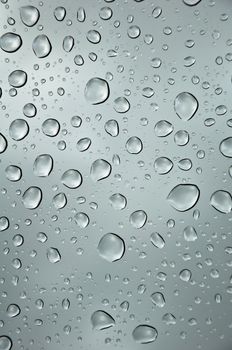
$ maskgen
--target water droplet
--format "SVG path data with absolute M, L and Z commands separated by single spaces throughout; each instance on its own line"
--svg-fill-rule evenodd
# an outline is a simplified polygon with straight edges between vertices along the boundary
M 194 6 L 198 4 L 198 2 L 199 4 L 201 0 L 183 0 L 183 3 L 189 6 Z
M 196 231 L 194 227 L 189 225 L 185 227 L 183 231 L 184 237 L 185 240 L 189 242 L 195 242 L 193 241 L 197 240 L 198 236 Z
M 92 163 L 90 171 L 90 174 L 93 181 L 99 181 L 106 178 L 110 175 L 112 167 L 111 166 L 106 160 L 101 159 L 97 159 Z
M 82 176 L 80 172 L 74 169 L 70 169 L 66 171 L 62 174 L 61 181 L 65 187 L 72 189 L 78 188 L 82 183 Z
M 130 108 L 130 104 L 128 100 L 124 97 L 119 97 L 114 100 L 114 108 L 116 112 L 121 113 L 126 113 Z
M 136 25 L 131 25 L 133 26 L 130 26 L 127 32 L 129 37 L 129 38 L 134 39 L 138 38 L 140 36 L 141 32 L 140 28 Z
M 152 16 L 155 18 L 158 18 L 162 13 L 162 8 L 157 6 L 157 7 L 154 8 L 152 12 Z
M 3 34 L 0 39 L 0 46 L 3 51 L 11 53 L 15 52 L 20 48 L 22 44 L 22 40 L 20 36 L 19 35 L 14 33 L 9 32 L 4 34 Z
M 36 7 L 28 5 L 29 6 L 24 6 L 20 8 L 20 17 L 22 21 L 26 26 L 31 27 L 35 25 L 38 21 L 40 16 L 40 12 L 39 11 Z
M 150 240 L 153 245 L 157 248 L 161 249 L 164 248 L 165 244 L 165 240 L 163 238 L 159 233 L 155 232 L 153 232 L 150 236 Z
M 46 35 L 42 34 L 43 35 L 39 35 L 33 40 L 32 47 L 35 54 L 38 58 L 43 58 L 47 57 L 50 53 L 52 49 L 51 43 Z
M 10 304 L 7 308 L 7 313 L 8 317 L 13 318 L 19 315 L 21 311 L 18 305 L 14 304 Z M 0 348 L 1 350 L 1 346 Z
M 173 125 L 169 122 L 165 120 L 159 120 L 161 121 L 157 122 L 154 129 L 156 136 L 161 137 L 165 137 L 172 133 L 174 129 Z
M 184 145 L 188 144 L 189 140 L 189 135 L 187 131 L 183 130 L 180 130 L 176 132 L 174 136 L 174 140 L 176 144 L 176 145 L 181 146 L 186 146 Z
M 191 271 L 187 269 L 184 269 L 180 271 L 179 276 L 181 280 L 185 282 L 189 282 L 192 276 L 192 275 Z
M 119 126 L 117 121 L 115 120 L 108 120 L 105 124 L 104 129 L 105 127 L 105 131 L 111 136 L 114 137 L 118 136 L 119 132 Z
M 50 263 L 54 263 L 53 264 L 61 261 L 61 257 L 60 253 L 58 249 L 53 247 L 51 247 L 47 249 L 47 258 Z
M 55 17 L 57 21 L 63 21 L 66 15 L 66 9 L 64 7 L 60 6 L 58 7 L 56 7 L 54 11 L 54 17 Z
M 195 114 L 198 108 L 198 101 L 191 93 L 185 92 L 181 92 L 175 99 L 174 104 L 174 108 L 176 113 L 179 117 L 181 119 L 184 121 L 187 121 L 192 118 Z
M 85 9 L 82 7 L 80 7 L 77 12 L 77 20 L 82 23 L 85 21 L 86 17 Z
M 0 232 L 4 231 L 8 229 L 10 225 L 9 220 L 7 217 L 3 216 L 1 217 L 0 218 Z
M 42 125 L 42 130 L 45 135 L 50 137 L 54 137 L 58 134 L 60 129 L 60 125 L 58 121 L 55 119 L 50 118 L 46 120 L 45 120 Z
M 133 330 L 132 335 L 133 339 L 138 343 L 143 344 L 147 344 L 155 341 L 158 335 L 157 329 L 153 327 L 148 325 L 139 325 Z
M 71 52 L 72 48 L 73 50 L 74 42 L 74 38 L 71 36 L 66 36 L 63 41 L 63 47 L 64 51 L 69 52 Z
M 94 330 L 103 330 L 111 327 L 115 325 L 115 321 L 112 316 L 104 311 L 100 310 L 97 310 L 92 314 L 91 319 L 92 326 Z
M 37 156 L 37 157 L 34 162 L 33 169 L 34 175 L 40 177 L 44 177 L 48 176 L 51 172 L 53 167 L 53 161 L 52 157 L 48 154 L 44 154 Z
M 23 119 L 15 119 L 10 125 L 9 129 L 9 133 L 12 139 L 16 140 L 14 141 L 19 141 L 25 138 L 29 132 L 29 126 L 27 122 Z
M 9 75 L 8 80 L 10 85 L 17 88 L 23 87 L 26 84 L 27 80 L 27 73 L 25 71 L 19 70 L 15 70 Z
M 80 152 L 84 152 L 84 151 L 88 150 L 91 144 L 91 139 L 89 138 L 84 138 L 80 139 L 77 143 L 77 148 Z
M 226 191 L 220 190 L 218 190 L 213 193 L 210 199 L 210 204 L 218 211 L 222 213 L 227 214 L 231 212 L 232 206 L 232 199 L 230 193 Z
M 11 350 L 13 344 L 11 340 L 8 336 L 3 335 L 1 336 L 0 337 L 0 349 L 3 350 Z
M 113 233 L 106 233 L 100 240 L 98 246 L 98 251 L 100 256 L 106 260 L 110 262 L 114 262 L 121 259 L 123 257 L 125 250 L 125 244 L 122 238 L 117 235 Z
M 162 175 L 167 173 L 170 172 L 173 167 L 173 163 L 172 162 L 169 158 L 164 157 L 160 157 L 156 159 L 154 163 L 154 167 L 157 172 Z
M 85 95 L 86 100 L 90 103 L 94 105 L 99 104 L 104 102 L 108 99 L 109 95 L 110 92 L 108 83 L 103 79 L 96 77 L 89 80 L 86 85 L 84 93 Z
M 31 118 L 35 116 L 37 112 L 37 110 L 34 104 L 30 103 L 26 103 L 28 104 L 25 104 L 23 108 L 23 112 L 26 117 Z
M 156 292 L 152 294 L 151 297 L 152 302 L 157 306 L 161 308 L 165 306 L 165 299 L 163 294 L 159 292 Z
M 37 187 L 31 186 L 25 191 L 22 197 L 22 201 L 26 209 L 33 209 L 37 208 L 40 204 L 42 199 L 42 193 L 41 189 Z
M 17 166 L 13 165 L 9 165 L 5 170 L 5 172 L 7 179 L 13 182 L 19 181 L 20 180 L 22 176 L 22 172 L 21 168 L 20 168 Z
M 94 44 L 98 44 L 101 40 L 101 36 L 99 32 L 95 30 L 89 30 L 87 34 L 87 40 L 92 43 Z
M 54 196 L 52 202 L 54 206 L 57 210 L 61 209 L 65 207 L 67 203 L 67 198 L 65 194 L 65 193 L 61 192 L 63 193 L 58 193 L 58 194 Z
M 232 158 L 232 137 L 228 137 L 221 141 L 219 148 L 221 153 L 226 157 L 231 158 Z
M 0 154 L 4 152 L 7 148 L 8 144 L 6 139 L 4 135 L 0 133 Z
M 131 137 L 127 140 L 126 144 L 126 148 L 128 152 L 128 153 L 133 154 L 137 154 L 141 152 L 143 148 L 143 146 L 142 142 L 138 137 L 134 136 L 132 137 Z
M 112 195 L 109 199 L 112 206 L 115 210 L 123 210 L 126 206 L 127 205 L 127 201 L 125 197 L 121 194 L 120 193 L 116 193 Z
M 138 229 L 142 228 L 145 224 L 147 220 L 147 215 L 145 211 L 141 210 L 136 210 L 138 211 L 134 211 L 130 216 L 130 218 L 129 220 L 131 224 L 134 228 Z
M 88 215 L 82 212 L 80 212 L 78 213 L 74 216 L 76 224 L 81 228 L 86 228 L 88 225 L 90 220 L 89 219 Z
M 190 184 L 179 184 L 172 189 L 167 198 L 167 199 L 172 207 L 178 211 L 182 212 L 190 209 L 195 206 L 198 200 L 200 195 L 200 191 L 198 187 L 196 185 Z

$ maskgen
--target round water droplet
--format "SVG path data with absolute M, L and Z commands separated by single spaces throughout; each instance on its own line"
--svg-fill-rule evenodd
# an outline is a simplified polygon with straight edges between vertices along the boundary
M 198 101 L 191 93 L 185 92 L 181 92 L 175 99 L 174 104 L 174 108 L 176 113 L 179 117 L 181 119 L 184 121 L 187 121 L 193 117 L 197 111 L 198 107 Z
M 65 207 L 67 203 L 67 198 L 65 194 L 65 193 L 61 192 L 63 193 L 60 193 L 54 196 L 52 202 L 54 206 L 57 210 L 61 209 Z
M 219 148 L 221 153 L 226 157 L 231 158 L 232 158 L 232 137 L 228 137 L 221 141 Z
M 9 220 L 7 217 L 3 216 L 1 217 L 0 218 L 0 232 L 4 231 L 8 229 L 10 225 Z
M 60 253 L 58 249 L 53 247 L 51 247 L 47 249 L 47 258 L 50 263 L 54 263 L 53 264 L 61 261 L 61 257 Z
M 76 224 L 81 228 L 86 228 L 88 225 L 90 220 L 89 219 L 88 215 L 82 212 L 80 212 L 78 213 L 74 216 Z
M 11 350 L 13 344 L 11 339 L 7 336 L 4 335 L 0 336 L 0 349 L 3 350 Z
M 106 233 L 100 240 L 98 246 L 98 251 L 100 256 L 106 260 L 110 262 L 114 262 L 121 259 L 123 257 L 125 250 L 125 244 L 122 238 L 117 235 L 113 233 Z
M 6 139 L 4 135 L 0 133 L 0 154 L 4 152 L 7 148 L 8 144 Z
M 110 163 L 109 163 L 105 160 L 101 159 L 97 159 L 92 163 L 90 171 L 90 174 L 93 181 L 99 181 L 106 178 L 110 175 L 111 171 L 112 168 Z
M 114 100 L 114 108 L 116 112 L 121 113 L 126 113 L 130 108 L 130 104 L 128 100 L 124 97 L 119 97 Z
M 37 110 L 34 104 L 30 103 L 26 103 L 28 104 L 25 104 L 23 108 L 23 112 L 26 117 L 31 118 L 35 116 L 37 112 Z
M 140 28 L 136 25 L 131 25 L 133 26 L 130 26 L 127 32 L 129 37 L 129 38 L 134 39 L 138 38 L 140 36 L 141 32 Z
M 125 197 L 121 194 L 120 193 L 116 193 L 109 197 L 110 203 L 115 210 L 122 210 L 126 207 L 127 203 L 127 201 Z
M 165 240 L 163 238 L 159 233 L 155 232 L 153 232 L 150 236 L 150 240 L 153 245 L 157 248 L 161 249 L 164 248 L 165 244 Z
M 126 144 L 126 148 L 128 152 L 128 153 L 133 154 L 137 154 L 141 152 L 143 148 L 143 146 L 142 142 L 138 137 L 134 136 L 132 137 L 131 137 L 127 140 Z
M 22 172 L 21 168 L 20 168 L 17 166 L 13 165 L 9 165 L 5 170 L 5 172 L 7 179 L 13 182 L 19 181 L 20 180 L 22 176 Z
M 167 198 L 167 199 L 172 207 L 178 211 L 183 212 L 188 210 L 195 206 L 198 200 L 200 195 L 200 191 L 198 187 L 196 185 L 190 184 L 179 184 L 172 189 Z
M 35 54 L 38 58 L 43 58 L 47 57 L 50 53 L 52 49 L 51 43 L 46 35 L 43 34 L 38 36 L 33 40 L 32 47 Z
M 53 161 L 52 157 L 48 154 L 44 154 L 37 156 L 37 157 L 34 162 L 33 169 L 34 175 L 40 177 L 44 177 L 48 176 L 51 172 L 53 167 Z
M 158 335 L 157 329 L 153 327 L 148 325 L 139 325 L 133 330 L 132 335 L 133 339 L 138 343 L 143 344 L 147 344 L 155 341 Z
M 151 299 L 153 303 L 157 306 L 161 308 L 165 306 L 165 299 L 163 294 L 159 292 L 155 292 L 157 293 L 153 293 L 151 296 Z
M 94 44 L 98 44 L 101 40 L 101 36 L 99 32 L 95 30 L 89 30 L 87 34 L 87 40 L 92 43 Z
M 181 146 L 186 146 L 184 145 L 188 144 L 189 140 L 189 135 L 187 131 L 183 130 L 180 130 L 176 132 L 174 136 L 174 143 L 175 141 L 176 145 Z
M 185 159 L 181 159 L 178 163 L 178 167 L 182 170 L 187 171 L 191 169 L 192 167 L 192 163 L 190 159 L 186 158 Z
M 231 212 L 232 206 L 232 198 L 229 192 L 221 190 L 218 190 L 213 193 L 210 199 L 210 204 L 218 211 L 222 213 L 227 214 Z
M 24 6 L 20 8 L 20 17 L 22 21 L 26 26 L 31 27 L 35 25 L 38 21 L 40 16 L 40 12 L 39 11 L 36 7 L 28 5 L 29 6 Z
M 15 52 L 20 48 L 22 44 L 22 40 L 20 36 L 19 35 L 14 33 L 9 32 L 4 34 L 3 34 L 0 39 L 0 46 L 3 51 L 11 53 Z
M 108 20 L 112 17 L 113 13 L 112 9 L 109 7 L 103 7 L 100 9 L 99 16 L 100 18 L 104 20 Z
M 14 304 L 10 304 L 7 308 L 7 313 L 8 317 L 13 318 L 19 315 L 21 311 L 18 305 Z M 1 350 L 1 346 L 0 348 Z
M 66 15 L 66 9 L 64 7 L 60 6 L 58 7 L 56 7 L 54 11 L 54 17 L 55 17 L 57 21 L 63 21 Z
M 14 141 L 19 141 L 25 138 L 29 132 L 29 126 L 27 122 L 23 119 L 15 119 L 10 125 L 9 129 L 9 133 L 12 139 L 16 140 Z
M 32 186 L 33 187 L 29 187 L 24 193 L 22 197 L 22 201 L 26 209 L 33 209 L 37 208 L 40 204 L 42 199 L 42 192 L 40 188 Z
M 80 172 L 74 169 L 70 169 L 66 171 L 62 174 L 61 181 L 65 187 L 72 189 L 78 188 L 82 183 L 82 176 Z
M 86 100 L 90 103 L 94 105 L 99 104 L 104 102 L 108 99 L 109 95 L 110 92 L 108 83 L 103 79 L 96 77 L 89 80 L 86 85 L 84 93 Z
M 42 130 L 45 135 L 50 137 L 54 137 L 58 134 L 60 129 L 60 125 L 58 121 L 55 119 L 50 118 L 46 120 L 45 120 L 42 125 Z
M 170 172 L 173 167 L 173 163 L 172 162 L 169 158 L 164 157 L 160 157 L 156 159 L 154 163 L 154 167 L 157 172 L 162 175 L 167 173 Z
M 184 269 L 180 271 L 179 276 L 181 280 L 185 282 L 189 282 L 192 276 L 192 275 L 191 271 L 187 269 Z
M 183 0 L 183 3 L 189 6 L 194 6 L 201 2 L 201 0 Z
M 156 136 L 161 137 L 165 137 L 172 133 L 174 129 L 173 125 L 169 122 L 165 120 L 159 120 L 161 121 L 157 122 L 154 129 Z
M 141 210 L 136 210 L 138 211 L 134 211 L 130 216 L 129 220 L 131 224 L 134 228 L 138 229 L 142 228 L 145 224 L 147 220 L 147 215 L 145 211 Z
M 105 131 L 111 136 L 114 137 L 118 136 L 119 132 L 119 126 L 117 121 L 115 120 L 108 120 L 105 124 L 104 129 L 105 127 Z
M 103 330 L 111 327 L 115 325 L 115 321 L 112 316 L 104 311 L 100 310 L 97 310 L 92 314 L 91 319 L 92 326 L 94 330 Z
M 25 71 L 19 70 L 15 70 L 9 75 L 8 80 L 10 85 L 17 88 L 23 87 L 26 84 L 27 80 L 27 73 Z

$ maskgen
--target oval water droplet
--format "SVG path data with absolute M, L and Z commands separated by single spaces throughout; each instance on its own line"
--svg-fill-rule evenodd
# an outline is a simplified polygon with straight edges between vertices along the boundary
M 22 172 L 21 168 L 20 168 L 17 166 L 13 165 L 9 165 L 5 170 L 5 172 L 6 176 L 9 181 L 15 182 L 20 180 L 22 176 Z
M 156 136 L 161 137 L 165 137 L 172 133 L 174 129 L 173 125 L 169 122 L 165 120 L 159 120 L 161 121 L 157 122 L 154 129 Z
M 114 108 L 116 112 L 121 113 L 126 113 L 130 108 L 130 104 L 128 100 L 124 97 L 119 97 L 114 100 Z
M 198 107 L 198 101 L 195 96 L 190 93 L 186 92 L 181 92 L 175 99 L 174 104 L 174 108 L 176 113 L 179 117 L 181 119 L 184 121 L 188 121 L 189 120 L 194 116 L 197 111 Z
M 3 350 L 11 350 L 13 344 L 11 339 L 7 336 L 4 335 L 0 336 L 0 349 Z
M 31 186 L 25 191 L 22 197 L 22 201 L 26 209 L 36 209 L 40 204 L 42 200 L 42 193 L 41 189 L 37 187 Z
M 84 151 L 88 150 L 91 144 L 91 139 L 89 138 L 84 138 L 80 139 L 77 143 L 77 148 L 80 152 L 84 152 Z
M 80 7 L 77 11 L 77 20 L 82 23 L 85 21 L 86 17 L 85 9 L 82 7 Z
M 126 145 L 127 152 L 131 154 L 137 154 L 141 152 L 143 148 L 143 144 L 140 138 L 136 137 L 137 136 L 132 136 L 127 140 Z
M 22 87 L 26 84 L 27 80 L 27 73 L 24 71 L 20 70 L 16 70 L 11 73 L 10 74 L 8 78 L 9 84 L 14 87 L 18 88 Z
M 71 36 L 66 36 L 63 41 L 63 47 L 64 51 L 69 52 L 71 52 L 72 48 L 73 50 L 74 42 L 74 38 Z
M 51 43 L 46 35 L 42 34 L 43 35 L 39 35 L 33 40 L 32 47 L 35 54 L 38 58 L 43 58 L 47 57 L 50 53 L 52 49 Z
M 23 119 L 15 119 L 10 125 L 9 129 L 9 133 L 12 139 L 16 140 L 14 141 L 19 141 L 25 138 L 29 132 L 29 126 L 27 122 Z
M 65 194 L 65 193 L 61 192 L 63 193 L 58 193 L 58 194 L 54 196 L 52 202 L 54 206 L 57 210 L 62 209 L 66 206 L 67 202 L 67 198 Z
M 119 193 L 116 193 L 114 194 L 109 198 L 111 206 L 116 210 L 122 210 L 126 207 L 127 203 L 126 197 Z
M 37 157 L 34 162 L 33 169 L 34 175 L 40 177 L 44 177 L 48 176 L 51 172 L 53 167 L 53 158 L 48 154 L 44 154 L 37 156 Z
M 189 282 L 192 276 L 192 275 L 191 271 L 187 269 L 184 269 L 180 271 L 179 276 L 181 280 L 185 282 Z
M 230 193 L 226 191 L 220 190 L 218 190 L 213 193 L 210 199 L 210 203 L 212 207 L 213 207 L 218 211 L 222 213 L 227 214 L 231 212 L 232 206 L 232 198 Z
M 77 225 L 81 228 L 86 228 L 88 225 L 90 220 L 89 219 L 88 215 L 82 212 L 78 212 L 80 213 L 75 214 L 74 218 Z
M 219 148 L 221 153 L 222 153 L 223 156 L 230 158 L 232 158 L 232 137 L 228 137 L 221 141 Z
M 38 21 L 40 16 L 40 12 L 39 11 L 36 7 L 29 5 L 27 6 L 22 6 L 20 9 L 20 17 L 22 21 L 26 26 L 31 27 L 35 25 Z
M 125 244 L 123 239 L 117 235 L 113 233 L 106 233 L 100 240 L 98 246 L 98 251 L 100 256 L 109 262 L 114 262 L 121 259 L 123 257 L 125 250 Z
M 61 181 L 65 187 L 72 189 L 78 188 L 82 183 L 82 176 L 80 172 L 74 169 L 70 169 L 66 171 L 62 174 Z
M 172 207 L 178 211 L 183 212 L 188 210 L 195 206 L 198 200 L 200 195 L 200 191 L 199 189 L 196 185 L 190 184 L 180 184 L 176 186 L 170 191 L 170 192 L 167 198 L 167 199 Z
M 183 231 L 184 237 L 185 240 L 189 242 L 193 242 L 197 240 L 198 236 L 196 231 L 194 227 L 189 225 L 185 227 Z
M 42 125 L 42 130 L 45 135 L 50 137 L 54 137 L 58 134 L 60 129 L 60 125 L 58 121 L 55 119 L 49 118 L 44 121 Z
M 152 302 L 157 306 L 161 308 L 165 306 L 165 299 L 163 294 L 159 292 L 156 292 L 152 294 L 151 297 Z
M 134 211 L 130 216 L 129 220 L 131 224 L 134 228 L 138 229 L 142 228 L 145 224 L 147 220 L 147 215 L 145 211 L 141 210 L 136 210 L 138 211 Z
M 132 335 L 133 339 L 138 343 L 143 344 L 147 344 L 153 342 L 157 339 L 158 333 L 156 329 L 156 328 L 153 327 L 148 325 L 139 325 L 133 330 Z
M 15 304 L 10 304 L 7 308 L 7 313 L 8 317 L 13 318 L 19 315 L 21 311 L 19 306 Z M 1 346 L 0 348 L 1 350 Z
M 3 34 L 0 39 L 0 46 L 3 51 L 10 53 L 16 52 L 21 46 L 22 44 L 22 40 L 20 35 L 13 33 L 9 32 L 4 34 Z
M 172 161 L 168 158 L 164 157 L 160 157 L 156 159 L 154 163 L 154 168 L 158 173 L 159 174 L 163 175 L 164 174 L 168 174 L 166 173 L 170 172 L 173 167 L 173 165 Z
M 165 244 L 165 240 L 164 239 L 159 233 L 155 232 L 153 232 L 150 236 L 150 240 L 153 245 L 157 248 L 161 249 L 164 248 Z
M 0 218 L 0 232 L 4 231 L 8 229 L 10 225 L 9 220 L 7 217 L 3 216 L 1 217 Z
M 90 103 L 94 105 L 99 104 L 104 102 L 108 99 L 110 91 L 109 88 L 109 86 L 106 80 L 96 77 L 89 80 L 86 85 L 84 93 L 86 100 Z
M 66 15 L 66 9 L 64 7 L 60 6 L 58 7 L 56 7 L 54 11 L 54 16 L 57 21 L 63 21 Z

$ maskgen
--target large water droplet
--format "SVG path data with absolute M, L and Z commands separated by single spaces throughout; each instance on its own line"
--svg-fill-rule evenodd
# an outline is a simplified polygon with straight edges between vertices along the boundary
M 118 136 L 119 132 L 119 126 L 117 121 L 115 120 L 108 120 L 105 124 L 104 129 L 105 127 L 105 131 L 111 136 L 114 137 Z
M 186 121 L 192 118 L 196 112 L 198 108 L 198 101 L 191 93 L 185 92 L 181 92 L 175 99 L 174 104 L 174 108 L 176 113 L 179 117 L 181 119 L 184 121 Z
M 34 175 L 35 175 L 39 177 L 44 177 L 48 176 L 51 172 L 53 167 L 53 161 L 52 157 L 48 154 L 44 154 L 37 156 L 37 157 L 34 162 L 33 169 Z
M 3 335 L 1 336 L 0 337 L 0 350 L 11 350 L 13 344 L 11 340 L 8 336 Z
M 32 47 L 35 54 L 38 58 L 42 58 L 47 57 L 50 53 L 52 49 L 51 43 L 46 35 L 42 34 L 43 35 L 39 35 L 33 40 Z
M 88 225 L 90 220 L 89 219 L 88 215 L 82 212 L 78 212 L 80 213 L 75 214 L 75 216 L 74 216 L 76 224 L 81 228 L 86 228 Z
M 111 233 L 106 233 L 100 240 L 98 246 L 98 251 L 100 256 L 106 260 L 110 262 L 113 262 L 118 260 L 121 259 L 124 254 L 125 250 L 125 244 L 122 238 L 115 234 Z
M 8 80 L 10 85 L 17 88 L 23 87 L 26 84 L 27 80 L 27 73 L 25 71 L 19 70 L 15 70 L 9 75 Z
M 134 228 L 138 229 L 142 228 L 145 224 L 147 220 L 147 215 L 145 211 L 141 210 L 136 210 L 138 211 L 134 211 L 130 216 L 129 220 L 131 224 Z
M 74 169 L 70 169 L 66 171 L 65 171 L 62 176 L 61 179 L 61 183 L 62 181 L 63 185 L 71 189 L 74 189 L 79 187 L 82 183 L 82 176 L 80 172 Z
M 10 304 L 7 308 L 7 313 L 8 317 L 13 318 L 19 315 L 21 311 L 18 305 L 14 304 Z M 0 348 L 1 350 L 1 346 Z
M 74 42 L 74 38 L 71 36 L 66 36 L 63 41 L 63 47 L 64 51 L 69 52 L 71 52 L 72 48 L 73 50 Z
M 29 6 L 24 6 L 20 8 L 20 17 L 22 21 L 26 26 L 31 27 L 35 25 L 38 21 L 40 16 L 40 12 L 39 11 L 36 7 L 28 5 Z
M 1 217 L 0 218 L 0 232 L 4 231 L 8 229 L 10 224 L 9 223 L 9 219 L 7 217 L 3 216 Z
M 22 176 L 22 172 L 21 168 L 20 168 L 17 166 L 13 165 L 9 165 L 5 170 L 5 172 L 7 179 L 13 182 L 19 181 L 20 180 Z
M 44 121 L 42 125 L 42 130 L 45 135 L 50 137 L 54 137 L 58 134 L 60 129 L 60 125 L 58 121 L 55 119 L 49 118 Z
M 30 209 L 34 209 L 38 207 L 41 202 L 42 198 L 42 192 L 40 188 L 32 186 L 33 187 L 29 187 L 24 193 L 22 197 L 23 205 L 24 203 L 25 208 Z
M 25 138 L 27 135 L 29 131 L 29 126 L 27 122 L 23 119 L 15 119 L 10 125 L 9 129 L 9 133 L 12 139 L 16 140 L 14 141 L 19 141 Z
M 231 212 L 232 206 L 232 198 L 229 192 L 221 190 L 218 190 L 213 193 L 210 199 L 210 204 L 218 211 L 222 213 L 227 214 Z
M 106 80 L 96 77 L 89 80 L 86 85 L 84 93 L 87 101 L 94 105 L 99 104 L 104 102 L 108 99 L 110 91 L 109 88 L 109 86 Z
M 184 269 L 180 271 L 179 276 L 181 280 L 185 282 L 189 282 L 192 276 L 192 275 L 191 271 L 187 269 Z
M 47 249 L 47 258 L 49 262 L 54 264 L 55 263 L 59 262 L 61 260 L 61 256 L 59 250 L 57 248 L 51 247 Z
M 101 159 L 97 159 L 92 163 L 90 171 L 90 174 L 93 181 L 99 181 L 106 178 L 110 175 L 111 171 L 112 168 L 110 163 L 109 163 L 105 160 Z
M 124 195 L 123 197 L 123 195 L 119 193 L 114 193 L 116 194 L 111 195 L 109 199 L 112 206 L 115 210 L 121 210 L 125 208 L 127 204 L 127 200 L 126 199 Z
M 160 121 L 156 123 L 154 130 L 156 135 L 159 137 L 165 137 L 172 133 L 174 129 L 173 125 L 169 122 L 165 120 L 160 120 Z
M 189 242 L 195 242 L 193 241 L 197 240 L 198 236 L 196 231 L 194 227 L 189 225 L 188 226 L 184 228 L 183 232 L 184 236 L 184 239 Z
M 150 236 L 150 240 L 153 245 L 157 248 L 161 249 L 165 246 L 165 242 L 163 238 L 159 233 L 155 232 L 153 232 Z
M 54 17 L 55 17 L 57 21 L 63 21 L 66 15 L 66 9 L 64 7 L 60 6 L 58 7 L 56 7 L 54 11 Z
M 22 44 L 22 40 L 20 36 L 19 35 L 14 33 L 9 32 L 4 34 L 3 34 L 0 39 L 0 46 L 3 51 L 11 53 L 15 52 L 20 48 Z
M 143 344 L 147 344 L 155 341 L 158 335 L 157 329 L 153 327 L 148 325 L 139 325 L 133 330 L 132 335 L 133 339 L 138 343 Z
M 171 160 L 168 158 L 164 157 L 160 157 L 156 159 L 154 163 L 154 169 L 161 175 L 166 174 L 171 171 L 172 167 L 173 169 L 173 164 Z
M 221 153 L 226 157 L 231 158 L 232 156 L 232 137 L 228 137 L 221 141 L 219 148 Z
M 156 292 L 152 294 L 151 297 L 152 302 L 157 306 L 161 308 L 165 306 L 165 299 L 163 294 L 159 292 Z
M 92 326 L 94 330 L 103 330 L 111 327 L 115 325 L 115 321 L 112 316 L 104 311 L 100 310 L 97 310 L 92 314 L 91 319 Z
M 126 113 L 130 108 L 130 104 L 128 100 L 124 97 L 119 97 L 114 100 L 114 108 L 116 112 L 121 113 Z
M 194 6 L 201 2 L 201 0 L 183 0 L 183 3 L 189 6 Z
M 138 137 L 134 136 L 133 136 L 129 138 L 126 143 L 126 148 L 128 152 L 128 153 L 133 154 L 137 154 L 141 152 L 143 148 L 143 146 L 142 142 Z
M 178 211 L 182 211 L 180 212 L 186 211 L 192 208 L 196 204 L 198 200 L 200 195 L 200 191 L 198 187 L 196 185 L 190 184 L 179 184 L 172 189 L 167 198 L 172 207 Z

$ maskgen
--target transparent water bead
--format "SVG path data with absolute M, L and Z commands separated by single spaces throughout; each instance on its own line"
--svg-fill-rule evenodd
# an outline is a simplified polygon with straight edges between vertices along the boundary
M 113 317 L 109 314 L 104 311 L 100 310 L 96 310 L 91 316 L 91 321 L 93 329 L 98 331 L 107 329 L 114 326 L 115 325 L 115 321 Z
M 157 339 L 158 335 L 157 329 L 153 327 L 148 325 L 139 325 L 133 330 L 132 335 L 133 339 L 138 343 L 143 344 L 147 344 L 153 342 Z
M 123 257 L 125 250 L 125 244 L 123 239 L 117 235 L 113 233 L 106 233 L 100 240 L 98 246 L 98 251 L 100 256 L 109 262 L 114 262 L 121 259 Z
M 103 79 L 98 77 L 94 77 L 89 80 L 86 85 L 84 93 L 86 100 L 90 103 L 94 105 L 102 103 L 106 101 L 109 97 L 110 91 L 109 86 L 106 80 Z
M 196 185 L 192 184 L 180 184 L 176 186 L 175 186 L 170 192 L 167 198 L 168 201 L 172 207 L 178 211 L 183 212 L 188 210 L 195 206 L 200 196 L 200 191 L 198 187 Z
M 175 99 L 174 102 L 174 108 L 176 113 L 179 117 L 181 119 L 184 121 L 188 121 L 189 120 L 194 116 L 197 111 L 199 105 L 198 101 L 195 96 L 188 92 L 183 92 L 179 94 L 178 94 Z

